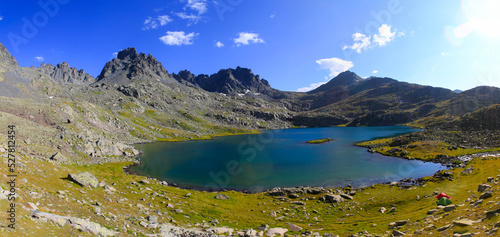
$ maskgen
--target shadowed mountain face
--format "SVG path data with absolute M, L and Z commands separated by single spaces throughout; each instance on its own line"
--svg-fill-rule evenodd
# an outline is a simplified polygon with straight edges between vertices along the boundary
M 289 98 L 293 95 L 289 93 L 277 90 L 272 88 L 267 80 L 261 79 L 259 75 L 255 75 L 250 69 L 238 67 L 235 69 L 223 69 L 216 73 L 209 76 L 204 74 L 196 76 L 187 70 L 181 71 L 177 74 L 173 74 L 173 77 L 181 83 L 189 83 L 210 92 L 215 92 L 233 95 L 259 96 L 262 95 L 275 99 L 284 98 Z
M 337 125 L 360 126 L 374 126 L 413 123 L 417 121 L 427 125 L 446 124 L 470 113 L 500 103 L 500 89 L 492 87 L 479 87 L 459 93 L 447 89 L 401 82 L 391 78 L 372 77 L 364 79 L 349 71 L 341 73 L 327 83 L 310 92 L 304 93 L 280 91 L 271 87 L 268 81 L 255 74 L 248 68 L 223 69 L 211 75 L 195 75 L 186 70 L 171 74 L 153 56 L 137 52 L 135 48 L 128 48 L 119 52 L 116 58 L 107 62 L 97 79 L 76 68 L 72 68 L 65 62 L 55 66 L 43 64 L 38 68 L 20 68 L 15 58 L 0 43 L 0 96 L 28 98 L 57 96 L 67 98 L 72 98 L 78 95 L 83 100 L 105 106 L 114 101 L 125 101 L 124 97 L 141 104 L 139 111 L 148 108 L 160 111 L 167 117 L 171 116 L 176 117 L 180 111 L 196 111 L 204 116 L 210 124 L 221 124 L 245 128 L 282 128 L 292 126 L 330 126 Z M 493 107 L 487 112 L 477 113 L 465 122 L 484 117 L 494 118 L 497 107 Z M 482 126 L 497 128 L 495 123 Z M 189 126 L 180 127 L 187 130 Z

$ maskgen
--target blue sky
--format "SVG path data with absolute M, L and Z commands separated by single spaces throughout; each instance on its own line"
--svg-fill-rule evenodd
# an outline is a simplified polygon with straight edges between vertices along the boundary
M 385 76 L 412 83 L 464 90 L 481 85 L 500 86 L 500 1 L 490 0 L 473 0 L 413 1 L 393 0 L 373 1 L 365 0 L 347 1 L 313 0 L 306 1 L 290 0 L 191 0 L 104 1 L 43 0 L 39 1 L 0 1 L 0 40 L 19 62 L 21 66 L 39 66 L 42 62 L 55 64 L 66 61 L 72 66 L 83 69 L 94 76 L 98 75 L 107 61 L 111 60 L 116 52 L 128 47 L 135 47 L 138 51 L 155 56 L 170 73 L 186 69 L 196 74 L 211 74 L 225 68 L 246 67 L 268 80 L 274 88 L 290 91 L 305 91 L 326 82 L 341 71 L 350 70 L 363 77 L 376 76 Z

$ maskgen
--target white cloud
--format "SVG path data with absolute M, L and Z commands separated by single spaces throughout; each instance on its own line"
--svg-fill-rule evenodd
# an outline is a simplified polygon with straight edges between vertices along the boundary
M 117 57 L 118 53 L 119 52 L 114 52 L 112 55 L 113 58 Z
M 314 83 L 307 87 L 303 87 L 296 90 L 298 92 L 307 92 L 315 89 L 322 85 L 328 83 L 326 82 L 320 82 L 318 83 Z
M 238 47 L 242 45 L 248 45 L 251 43 L 264 43 L 264 40 L 261 38 L 259 38 L 259 34 L 253 33 L 244 32 L 240 32 L 238 38 L 236 38 L 235 37 L 234 42 Z
M 4 17 L 0 15 L 0 21 L 3 20 Z
M 172 21 L 174 21 L 167 15 L 161 15 L 163 16 L 158 16 L 158 18 L 157 18 L 161 26 L 163 26 Z
M 273 18 L 271 19 L 275 18 L 275 13 L 272 13 L 270 16 L 270 18 Z
M 450 53 L 443 52 L 442 51 L 441 56 L 443 56 L 443 57 L 448 55 Z
M 372 72 L 373 74 L 377 74 L 378 72 L 378 70 L 373 70 Z
M 45 61 L 44 60 L 43 56 L 38 56 L 33 58 L 35 59 L 35 60 L 39 62 Z
M 203 19 L 203 14 L 204 14 L 208 11 L 207 4 L 208 6 L 207 0 L 184 0 L 182 1 L 187 3 L 186 4 L 184 8 L 183 7 L 184 11 L 194 11 L 195 13 L 180 12 L 176 13 L 175 14 L 182 19 L 187 20 L 189 21 L 188 26 L 192 25 L 193 24 L 197 24 L 199 20 Z
M 391 26 L 384 24 L 377 30 L 379 30 L 379 34 L 377 35 L 376 33 L 373 37 L 373 41 L 376 45 L 380 46 L 384 46 L 389 42 L 393 40 L 396 34 L 396 32 L 391 32 Z
M 367 36 L 363 34 L 359 33 L 355 33 L 352 37 L 355 42 L 352 46 L 347 46 L 346 44 L 343 48 L 344 50 L 348 48 L 355 50 L 359 53 L 363 52 L 362 51 L 367 49 L 371 47 L 371 36 Z
M 186 6 L 186 7 L 198 12 L 198 15 L 202 15 L 202 14 L 206 13 L 207 9 L 207 0 L 188 0 Z
M 352 61 L 346 61 L 339 58 L 324 58 L 326 59 L 321 59 L 316 61 L 317 64 L 319 64 L 321 69 L 325 69 L 330 71 L 329 77 L 334 77 L 336 76 L 342 72 L 346 71 L 353 67 L 354 65 Z
M 182 19 L 187 20 L 189 20 L 188 26 L 192 25 L 193 24 L 197 24 L 200 19 L 201 21 L 202 17 L 201 15 L 189 14 L 188 14 L 184 12 L 180 12 L 175 14 Z
M 216 47 L 220 48 L 225 46 L 224 45 L 222 42 L 218 41 L 216 43 Z
M 163 36 L 159 38 L 164 44 L 169 45 L 175 45 L 179 46 L 184 45 L 192 45 L 193 43 L 194 38 L 200 34 L 192 32 L 188 34 L 187 34 L 183 31 L 167 31 L 165 36 Z
M 406 35 L 404 32 L 397 32 L 397 30 L 391 31 L 391 26 L 386 24 L 382 24 L 378 29 L 378 34 L 374 34 L 373 36 L 368 36 L 364 34 L 357 32 L 352 35 L 354 42 L 352 45 L 345 45 L 342 49 L 350 49 L 354 50 L 358 53 L 361 53 L 366 50 L 371 48 L 384 46 L 388 43 L 392 41 L 396 36 L 399 37 Z
M 160 15 L 162 16 L 158 16 L 155 18 L 149 17 L 144 20 L 142 30 L 145 30 L 156 29 L 160 26 L 163 26 L 173 21 L 172 18 L 167 15 Z

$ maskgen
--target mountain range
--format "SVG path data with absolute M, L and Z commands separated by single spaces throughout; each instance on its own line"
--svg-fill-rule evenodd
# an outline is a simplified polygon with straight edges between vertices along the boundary
M 66 62 L 57 65 L 43 64 L 39 67 L 20 67 L 14 57 L 0 43 L 0 96 L 4 102 L 0 110 L 26 118 L 53 129 L 64 128 L 54 132 L 60 135 L 72 137 L 67 143 L 84 135 L 92 142 L 87 146 L 97 147 L 93 143 L 100 138 L 115 142 L 129 143 L 151 141 L 198 139 L 217 135 L 247 132 L 253 129 L 271 129 L 297 127 L 338 126 L 374 126 L 403 124 L 420 127 L 451 129 L 466 126 L 468 121 L 480 121 L 484 119 L 497 119 L 493 122 L 470 127 L 470 129 L 499 129 L 498 114 L 500 99 L 500 88 L 483 86 L 458 93 L 448 89 L 408 83 L 385 77 L 372 77 L 364 79 L 349 70 L 341 73 L 325 84 L 309 92 L 290 92 L 273 89 L 269 81 L 255 74 L 251 69 L 239 67 L 220 70 L 212 75 L 195 75 L 186 70 L 170 74 L 154 56 L 136 52 L 136 48 L 128 48 L 119 52 L 117 57 L 105 64 L 100 74 L 95 78 L 81 69 L 73 68 Z M 87 154 L 94 154 L 96 149 L 73 147 Z M 34 106 L 23 106 L 32 102 Z

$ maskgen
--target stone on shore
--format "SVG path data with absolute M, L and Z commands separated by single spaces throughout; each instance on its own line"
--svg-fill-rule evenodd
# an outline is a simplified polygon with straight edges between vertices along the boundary
M 88 187 L 97 188 L 99 183 L 98 179 L 92 174 L 88 172 L 81 172 L 83 173 L 73 174 L 68 174 L 68 179 L 69 179 L 78 184 L 84 187 Z

